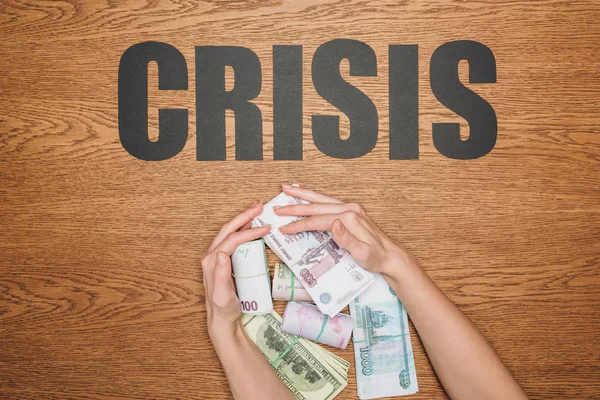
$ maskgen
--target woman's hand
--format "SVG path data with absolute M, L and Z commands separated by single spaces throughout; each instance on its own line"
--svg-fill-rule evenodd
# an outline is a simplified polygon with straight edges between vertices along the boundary
M 416 263 L 413 257 L 403 248 L 395 243 L 381 230 L 376 225 L 366 213 L 361 206 L 355 203 L 344 203 L 336 199 L 299 187 L 287 185 L 283 185 L 283 191 L 288 195 L 305 200 L 312 203 L 289 206 L 275 207 L 275 214 L 282 216 L 303 216 L 307 217 L 278 228 L 283 234 L 291 234 L 309 230 L 331 231 L 334 240 L 341 246 L 347 249 L 355 260 L 367 270 L 385 275 L 393 269 L 409 263 Z
M 345 204 L 335 199 L 301 188 L 284 185 L 283 191 L 287 194 L 312 203 L 276 208 L 275 212 L 282 216 L 304 216 L 308 217 L 279 228 L 282 233 L 290 234 L 311 230 L 330 230 L 335 241 L 348 250 L 359 264 L 369 270 L 383 275 L 411 317 L 439 378 L 451 398 L 527 399 L 526 395 L 484 337 L 462 312 L 442 293 L 419 266 L 417 261 L 404 249 L 395 243 L 378 228 L 358 204 Z
M 263 207 L 259 204 L 241 213 L 221 228 L 201 261 L 203 270 L 207 313 L 208 332 L 228 379 L 234 398 L 247 400 L 282 399 L 294 399 L 293 395 L 275 373 L 261 352 L 248 337 L 240 321 L 241 306 L 234 287 L 230 256 L 240 244 L 262 237 L 271 231 L 269 225 L 258 228 L 251 228 L 251 220 L 262 212 Z
M 233 337 L 237 328 L 240 326 L 241 306 L 236 293 L 232 277 L 232 269 L 230 256 L 240 244 L 256 239 L 265 235 L 270 231 L 270 225 L 258 228 L 251 228 L 251 220 L 262 212 L 262 205 L 259 204 L 241 213 L 221 228 L 201 261 L 206 302 L 208 331 L 211 338 L 216 345 L 218 341 Z

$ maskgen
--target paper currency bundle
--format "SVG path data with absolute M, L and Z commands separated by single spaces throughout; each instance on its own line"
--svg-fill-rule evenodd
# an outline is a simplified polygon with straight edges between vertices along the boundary
M 272 296 L 274 300 L 297 301 L 312 302 L 312 299 L 301 283 L 295 276 L 293 272 L 283 263 L 278 262 L 275 266 L 272 289 Z
M 297 399 L 308 400 L 331 400 L 347 386 L 349 363 L 343 359 L 313 343 L 298 337 L 281 331 L 281 317 L 273 311 L 263 315 L 243 315 L 242 322 L 249 337 L 254 342 L 275 371 Z
M 354 330 L 353 335 L 358 395 L 362 399 L 370 399 L 411 394 L 418 392 L 418 386 L 406 311 L 394 292 L 380 274 L 374 274 L 375 280 L 373 284 L 350 304 L 350 310 L 354 323 Z
M 369 286 L 373 280 L 373 275 L 363 269 L 355 262 L 347 251 L 339 246 L 326 231 L 312 231 L 289 235 L 281 234 L 279 227 L 300 219 L 300 217 L 282 217 L 275 214 L 272 207 L 307 203 L 304 201 L 281 193 L 264 206 L 262 214 L 253 219 L 252 223 L 253 227 L 271 225 L 271 232 L 263 237 L 266 243 L 293 272 L 322 313 L 333 317 Z
M 326 315 L 320 312 L 316 306 L 307 303 L 289 302 L 286 307 L 283 318 L 281 329 L 284 332 L 300 336 L 321 343 L 342 349 L 346 348 L 352 332 L 353 324 L 352 318 L 348 315 L 344 314 L 339 314 L 330 318 Z
M 262 314 L 269 313 L 273 308 L 273 304 L 271 295 L 269 273 L 264 243 L 262 239 L 257 240 L 245 243 L 237 247 L 231 257 L 233 273 L 235 279 L 238 297 L 241 303 L 243 312 L 249 314 Z

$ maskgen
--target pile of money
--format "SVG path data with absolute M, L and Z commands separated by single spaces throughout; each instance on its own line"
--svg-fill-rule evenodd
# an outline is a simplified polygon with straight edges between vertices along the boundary
M 270 314 L 258 315 L 243 315 L 242 322 L 250 338 L 257 346 L 275 371 L 297 399 L 321 400 L 333 398 L 346 387 L 348 380 L 347 374 L 349 366 L 348 362 L 315 344 L 305 340 L 298 336 L 290 335 L 281 331 L 281 317 L 273 310 Z
M 327 231 L 311 231 L 290 235 L 282 234 L 278 228 L 302 217 L 281 217 L 275 214 L 274 207 L 307 203 L 302 200 L 281 193 L 264 206 L 262 214 L 252 220 L 252 227 L 271 225 L 271 232 L 261 239 L 240 245 L 232 256 L 232 265 L 238 294 L 244 314 L 242 320 L 245 330 L 286 385 L 298 399 L 331 400 L 347 385 L 349 363 L 305 338 L 344 350 L 353 335 L 358 395 L 362 400 L 411 394 L 418 392 L 418 386 L 406 311 L 396 295 L 381 275 L 367 272 L 354 261 L 348 252 L 337 244 Z M 284 263 L 276 263 L 271 288 L 265 250 L 265 242 Z M 273 299 L 288 301 L 283 320 L 273 309 Z M 338 314 L 347 304 L 351 315 Z
M 272 289 L 272 297 L 276 300 L 297 301 L 312 302 L 312 299 L 300 282 L 289 268 L 283 263 L 277 262 L 275 265 Z
M 381 275 L 375 273 L 375 280 L 372 286 L 353 301 L 350 305 L 350 310 L 354 323 L 353 337 L 356 368 L 358 395 L 362 399 L 367 399 L 412 394 L 418 392 L 418 386 L 406 311 L 396 295 Z
M 311 231 L 290 235 L 281 234 L 279 227 L 300 219 L 300 217 L 283 217 L 276 215 L 272 207 L 307 203 L 304 201 L 281 193 L 264 206 L 263 212 L 252 221 L 252 227 L 258 227 L 271 224 L 271 232 L 264 237 L 265 242 L 292 271 L 315 303 L 321 312 L 332 317 L 338 313 L 373 282 L 373 275 L 362 268 L 353 260 L 348 251 L 340 247 L 332 238 L 328 232 L 320 231 Z
M 344 314 L 338 314 L 334 317 L 330 318 L 326 315 L 321 313 L 316 306 L 307 303 L 289 302 L 286 307 L 281 328 L 283 332 L 304 337 L 308 339 L 342 349 L 346 348 L 352 332 L 353 324 L 352 318 L 348 315 Z
M 264 314 L 270 312 L 273 308 L 270 286 L 269 271 L 266 256 L 265 246 L 262 239 L 240 244 L 231 256 L 233 275 L 235 279 L 238 297 L 241 303 L 243 312 L 250 314 Z

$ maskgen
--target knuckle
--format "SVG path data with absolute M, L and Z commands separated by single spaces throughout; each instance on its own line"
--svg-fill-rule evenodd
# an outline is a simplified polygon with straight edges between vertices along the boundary
M 308 222 L 309 218 L 304 218 L 293 222 L 288 225 L 290 230 L 295 231 L 300 231 L 304 229 L 310 221 L 309 220 Z
M 305 215 L 310 212 L 310 205 L 299 204 L 299 205 L 284 206 L 289 208 L 285 209 L 289 213 L 288 215 L 294 216 L 298 216 Z
M 343 214 L 346 220 L 350 221 L 351 222 L 358 222 L 359 218 L 360 218 L 358 214 L 356 212 L 352 211 L 347 211 L 343 213 Z
M 300 220 L 289 223 L 285 226 L 287 230 L 293 230 L 297 229 L 302 226 L 302 224 L 304 220 Z
M 221 226 L 221 228 L 219 230 L 217 235 L 220 235 L 228 231 L 230 226 L 231 222 L 229 222 Z
M 233 232 L 228 235 L 228 240 L 231 241 L 235 242 L 235 241 L 239 240 L 242 235 L 243 237 L 243 232 Z
M 200 262 L 203 269 L 205 269 L 209 267 L 209 254 L 211 253 L 207 253 L 201 258 L 201 262 Z
M 231 241 L 235 239 L 235 234 L 233 231 L 232 233 L 228 233 L 224 238 L 220 245 L 219 246 L 220 248 L 223 243 Z
M 359 215 L 363 215 L 364 213 L 364 211 L 361 206 L 357 203 L 348 203 L 347 206 L 351 211 Z
M 325 218 L 321 215 L 313 215 L 308 217 L 307 217 L 300 220 L 299 222 L 301 222 L 306 226 L 313 226 L 322 224 L 325 220 Z

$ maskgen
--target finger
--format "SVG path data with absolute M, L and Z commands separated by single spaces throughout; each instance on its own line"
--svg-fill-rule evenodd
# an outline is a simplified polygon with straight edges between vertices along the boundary
M 346 229 L 344 225 L 340 219 L 336 219 L 332 225 L 331 233 L 334 240 L 342 247 L 348 250 L 354 259 L 360 264 L 367 266 L 369 258 L 369 254 L 371 253 L 371 246 L 354 236 L 350 230 Z
M 279 227 L 279 231 L 284 234 L 294 234 L 296 233 L 314 230 L 323 231 L 327 231 L 331 229 L 334 220 L 337 219 L 342 218 L 342 214 L 330 214 L 316 215 L 301 219 Z
M 329 214 L 315 215 L 292 222 L 279 228 L 280 232 L 284 234 L 293 234 L 301 232 L 314 230 L 323 231 L 328 231 L 332 229 L 333 223 L 336 219 L 340 219 L 344 223 L 345 227 L 351 231 L 356 237 L 365 242 L 370 243 L 377 239 L 374 237 L 374 233 L 363 217 L 352 211 L 344 211 L 346 212 L 335 214 Z
M 322 194 L 306 189 L 295 186 L 287 185 L 282 185 L 283 192 L 291 196 L 299 198 L 307 201 L 313 203 L 342 203 L 342 202 L 334 198 L 326 196 Z
M 215 305 L 222 307 L 226 307 L 232 304 L 237 304 L 237 300 L 233 301 L 237 296 L 236 296 L 233 284 L 231 261 L 230 257 L 226 254 L 220 251 L 217 255 L 217 265 L 215 275 L 213 298 Z
M 323 214 L 337 214 L 352 210 L 349 205 L 341 203 L 311 203 L 309 204 L 304 204 L 284 206 L 274 208 L 274 212 L 278 215 L 283 216 L 309 216 Z
M 215 252 L 222 252 L 228 255 L 231 255 L 239 245 L 259 238 L 269 233 L 271 229 L 271 225 L 266 225 L 266 226 L 239 231 L 231 233 L 215 248 Z
M 216 248 L 221 242 L 221 241 L 231 233 L 236 231 L 243 227 L 249 223 L 251 223 L 252 219 L 257 216 L 261 213 L 263 208 L 261 203 L 248 209 L 235 217 L 230 221 L 228 223 L 224 224 L 215 237 L 211 245 L 208 250 L 209 253 Z
M 215 257 L 213 253 L 206 253 L 201 260 L 202 272 L 202 280 L 205 287 L 205 295 L 208 301 L 212 292 L 214 278 L 215 262 L 216 262 Z
M 279 231 L 284 234 L 289 235 L 307 231 L 315 230 L 324 231 L 330 230 L 332 224 L 335 219 L 340 217 L 340 214 L 329 214 L 325 215 L 312 216 L 307 218 L 301 219 L 279 227 Z
M 227 289 L 231 291 L 235 292 L 235 288 L 232 275 L 232 269 L 231 258 L 226 254 L 220 251 L 217 255 L 217 264 L 215 276 L 215 291 L 218 287 L 221 289 Z
M 250 229 L 252 226 L 252 222 L 250 221 L 241 228 L 238 230 L 243 230 Z

